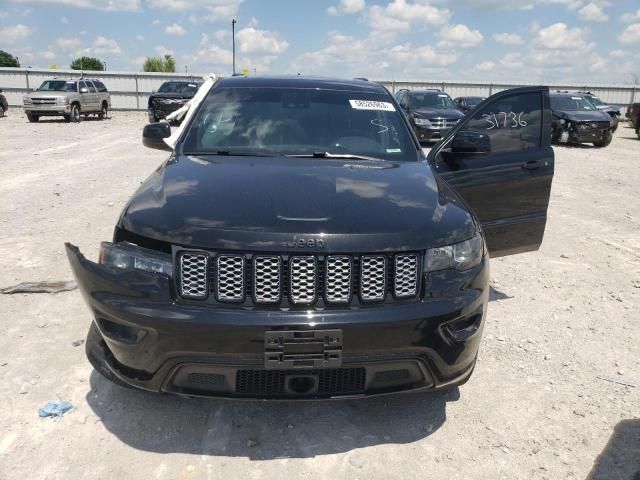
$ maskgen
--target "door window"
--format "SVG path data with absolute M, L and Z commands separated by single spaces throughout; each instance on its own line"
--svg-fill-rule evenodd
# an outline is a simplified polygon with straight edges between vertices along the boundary
M 88 89 L 89 93 L 96 93 L 96 89 L 91 81 L 86 81 L 85 83 Z
M 496 153 L 537 148 L 541 146 L 542 119 L 542 95 L 538 93 L 524 93 L 505 97 L 499 100 L 492 102 L 479 111 L 473 112 L 473 116 L 461 131 L 457 135 L 467 131 L 472 134 L 483 134 L 489 136 L 491 153 Z

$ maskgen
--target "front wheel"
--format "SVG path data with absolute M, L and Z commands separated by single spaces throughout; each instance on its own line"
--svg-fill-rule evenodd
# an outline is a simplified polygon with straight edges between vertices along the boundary
M 101 110 L 98 114 L 98 118 L 101 120 L 103 120 L 107 117 L 108 111 L 108 109 L 106 103 L 103 103 L 102 106 Z
M 39 116 L 37 115 L 35 115 L 29 112 L 26 113 L 26 114 L 28 121 L 32 123 L 37 122 L 38 122 L 39 118 Z
M 0 118 L 5 116 L 5 111 L 4 106 L 0 105 Z
M 71 110 L 69 116 L 71 122 L 76 123 L 80 122 L 81 118 L 81 114 L 79 105 L 78 104 L 74 104 L 71 106 Z

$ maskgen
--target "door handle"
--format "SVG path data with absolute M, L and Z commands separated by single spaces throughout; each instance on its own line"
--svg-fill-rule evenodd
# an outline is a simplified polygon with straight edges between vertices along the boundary
M 538 160 L 534 160 L 532 161 L 528 161 L 523 164 L 522 163 L 522 168 L 528 170 L 534 170 L 539 168 L 543 166 L 543 162 Z

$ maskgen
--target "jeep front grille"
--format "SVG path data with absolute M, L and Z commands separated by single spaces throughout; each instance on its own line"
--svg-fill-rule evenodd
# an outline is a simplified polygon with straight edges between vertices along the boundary
M 257 304 L 287 307 L 316 305 L 329 307 L 333 306 L 370 303 L 386 301 L 404 301 L 417 298 L 420 292 L 421 255 L 416 253 L 348 255 L 344 254 L 328 255 L 313 255 L 219 254 L 197 251 L 179 251 L 176 258 L 178 267 L 176 283 L 179 295 L 187 299 L 239 304 L 248 305 Z

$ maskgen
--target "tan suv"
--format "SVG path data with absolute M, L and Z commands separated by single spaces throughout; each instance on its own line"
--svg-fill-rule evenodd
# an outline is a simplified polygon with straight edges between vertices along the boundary
M 95 79 L 82 78 L 74 79 L 53 79 L 46 80 L 34 92 L 23 97 L 24 109 L 29 122 L 37 122 L 41 116 L 63 116 L 67 122 L 79 122 L 82 115 L 95 114 L 101 119 L 106 118 L 110 105 L 110 94 L 102 81 Z

